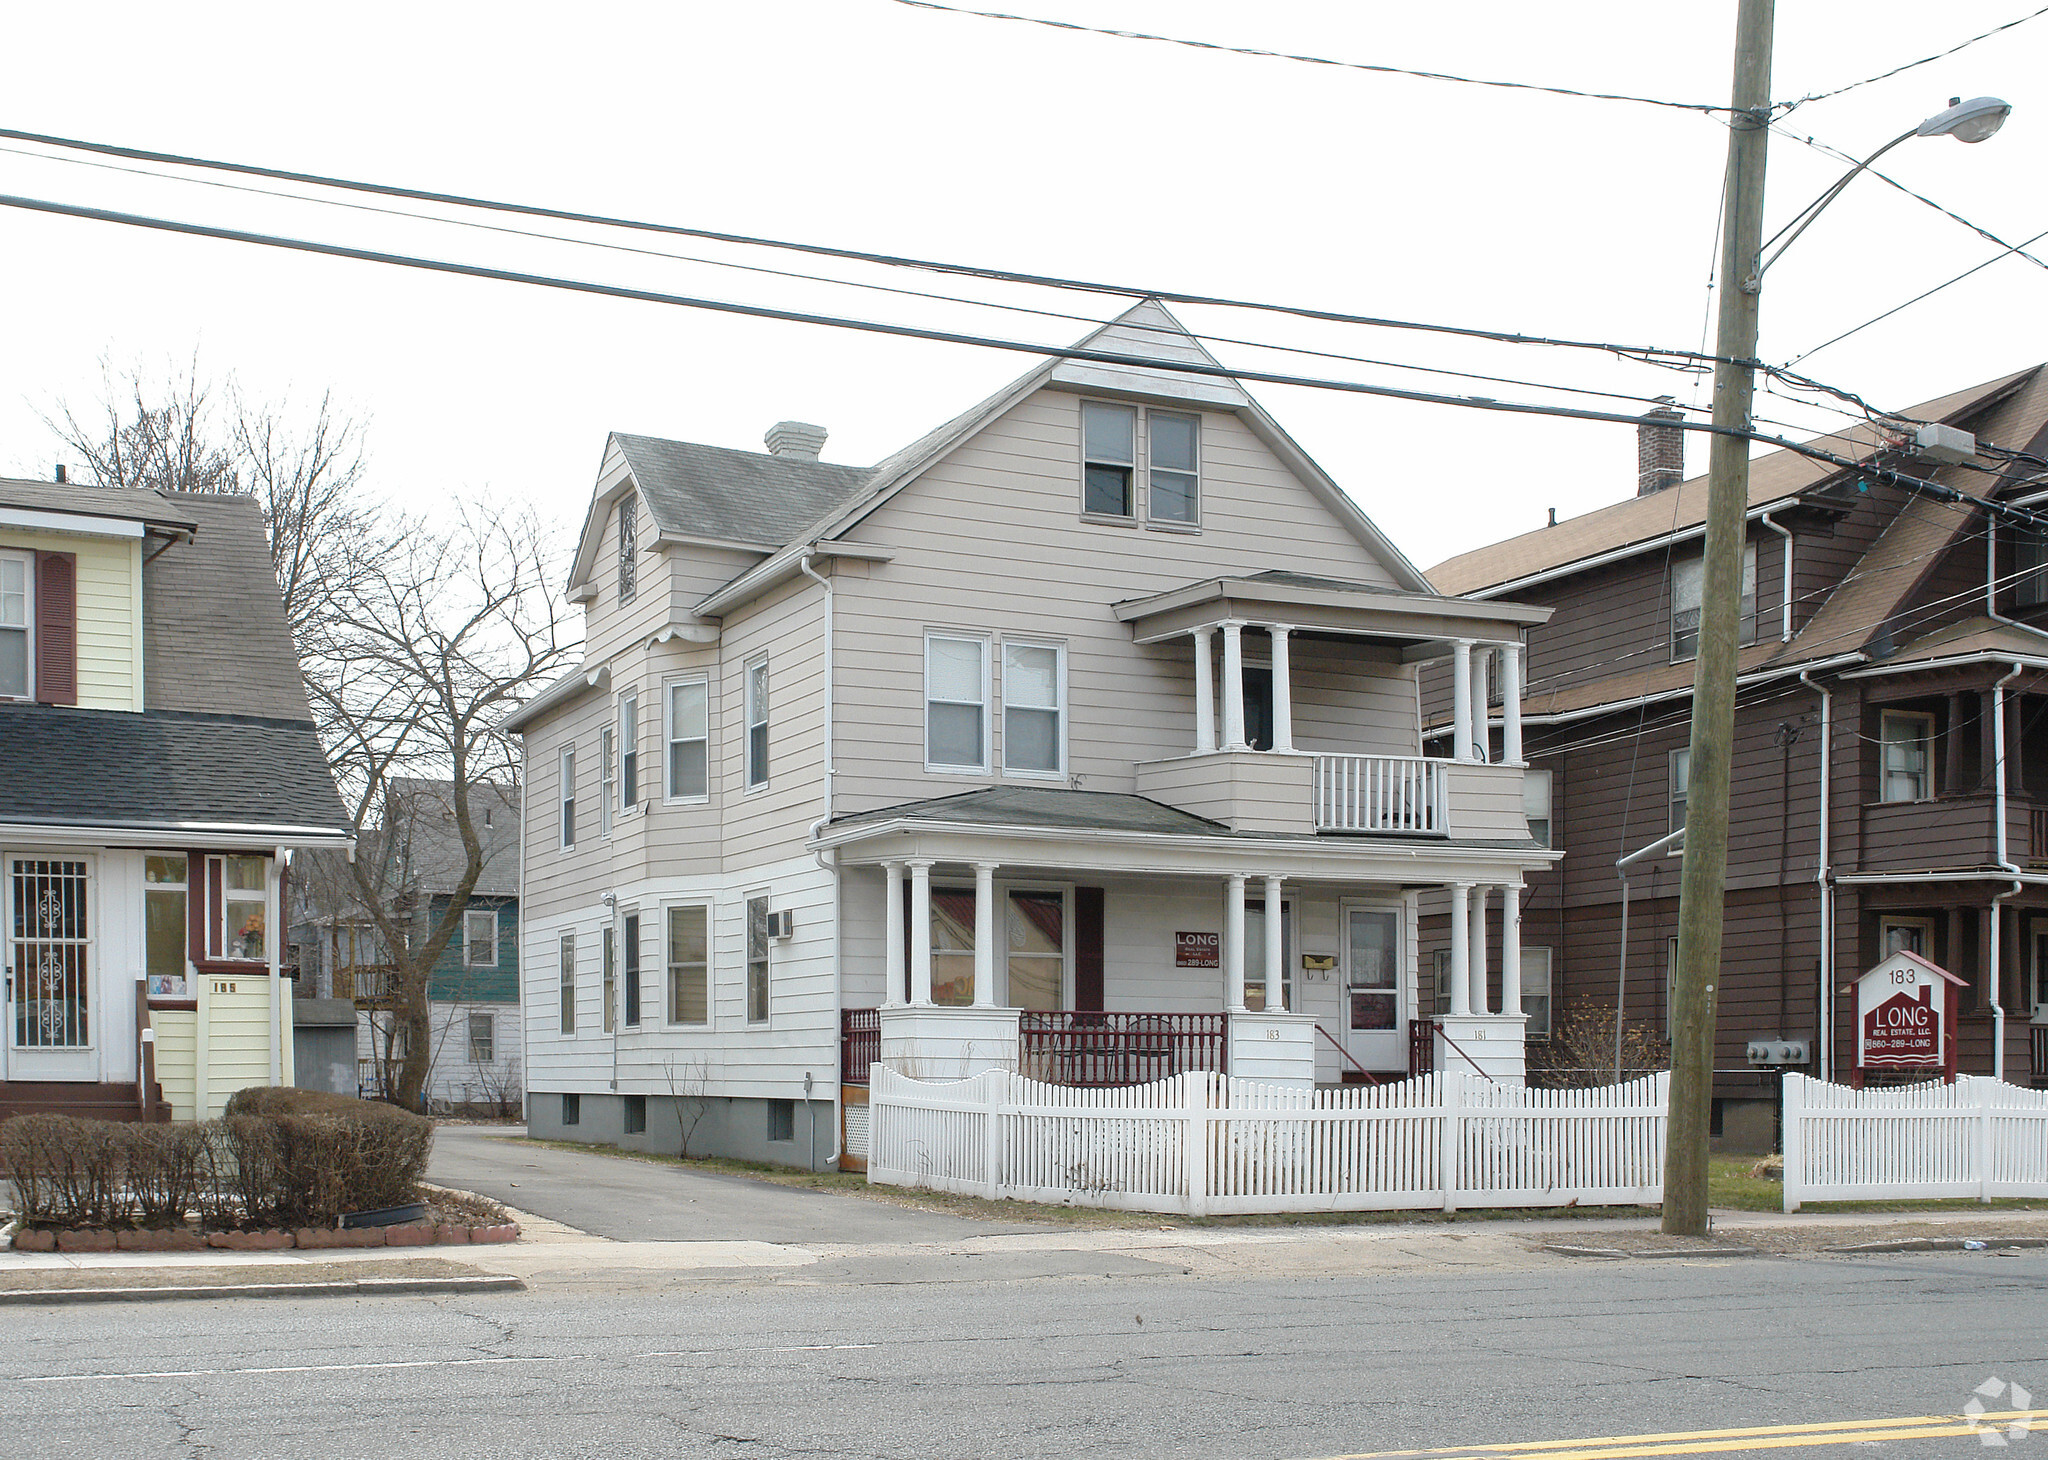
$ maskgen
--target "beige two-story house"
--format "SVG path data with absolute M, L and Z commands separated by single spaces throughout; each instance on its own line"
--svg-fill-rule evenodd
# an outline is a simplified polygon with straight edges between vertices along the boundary
M 521 917 L 530 1123 L 536 1134 L 820 1163 L 862 1155 L 867 1072 L 875 1060 L 938 1079 L 998 1065 L 1069 1085 L 1135 1084 L 1198 1068 L 1293 1085 L 1393 1079 L 1452 1056 L 1519 1078 L 1523 1014 L 1513 982 L 1488 1002 L 1488 932 L 1511 969 L 1522 878 L 1552 856 L 1530 837 L 1515 726 L 1489 763 L 1482 726 L 1489 682 L 1515 681 L 1524 631 L 1547 611 L 1442 595 L 1165 309 L 1149 301 L 873 468 L 823 463 L 824 431 L 788 421 L 768 432 L 766 454 L 619 434 L 610 438 L 570 578 L 588 624 L 585 661 L 512 718 L 527 757 Z M 1441 1020 L 1417 991 L 1417 918 L 1425 894 L 1459 908 L 1459 995 Z M 1423 756 L 1416 670 L 1439 659 L 1459 667 L 1462 751 Z

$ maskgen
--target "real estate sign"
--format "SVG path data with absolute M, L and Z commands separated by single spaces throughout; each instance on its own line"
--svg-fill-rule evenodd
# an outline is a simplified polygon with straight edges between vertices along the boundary
M 1861 976 L 1857 984 L 1857 1051 L 1855 1080 L 1859 1084 L 1867 1070 L 1912 1070 L 1940 1072 L 1952 1077 L 1955 1070 L 1954 1024 L 1957 1010 L 1957 991 L 1964 981 L 1916 954 L 1900 950 Z

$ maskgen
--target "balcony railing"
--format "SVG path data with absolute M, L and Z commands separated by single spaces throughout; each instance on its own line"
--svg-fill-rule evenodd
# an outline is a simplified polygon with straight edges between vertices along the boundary
M 1024 1011 L 1019 1018 L 1019 1068 L 1027 1077 L 1055 1084 L 1082 1087 L 1111 1087 L 1145 1084 L 1188 1071 L 1227 1072 L 1228 1022 L 1227 1014 L 1157 1013 L 1114 1013 L 1098 1011 Z
M 1318 754 L 1315 758 L 1314 805 L 1317 831 L 1421 835 L 1446 835 L 1446 762 L 1425 758 Z
M 870 1066 L 880 1058 L 880 1010 L 876 1008 L 848 1008 L 841 1011 L 841 1083 L 864 1086 L 870 1083 Z
M 397 995 L 397 968 L 387 964 L 345 966 L 336 969 L 333 976 L 334 997 L 354 1000 L 360 1006 L 382 1006 L 390 1004 Z

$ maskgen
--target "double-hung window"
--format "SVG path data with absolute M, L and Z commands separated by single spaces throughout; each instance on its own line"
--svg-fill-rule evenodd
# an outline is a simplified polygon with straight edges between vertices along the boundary
M 1154 524 L 1196 525 L 1199 514 L 1199 451 L 1200 417 L 1153 410 L 1147 412 L 1148 486 L 1147 517 Z
M 1677 663 L 1697 656 L 1703 596 L 1703 558 L 1691 558 L 1674 564 L 1672 570 L 1670 635 L 1671 660 Z M 1738 644 L 1754 643 L 1756 628 L 1756 549 L 1753 543 L 1746 547 L 1743 555 L 1738 632 Z
M 672 1025 L 701 1026 L 709 1023 L 708 985 L 709 981 L 709 908 L 702 905 L 670 907 L 667 911 L 668 1022 Z
M 926 723 L 926 764 L 935 769 L 985 771 L 988 767 L 988 642 L 982 638 L 932 633 L 925 640 Z
M 708 682 L 702 679 L 669 684 L 667 688 L 667 796 L 671 799 L 702 799 L 708 797 Z
M 1690 748 L 1670 751 L 1668 766 L 1669 806 L 1668 831 L 1675 832 L 1684 828 L 1689 790 L 1689 770 Z
M 769 984 L 770 962 L 768 931 L 768 899 L 765 895 L 746 899 L 746 978 L 747 1018 L 750 1023 L 765 1023 L 769 1017 Z
M 1523 806 L 1531 837 L 1540 847 L 1549 848 L 1552 844 L 1551 836 L 1552 820 L 1552 774 L 1550 770 L 1525 769 L 1523 785 Z
M 607 1034 L 615 1033 L 617 1026 L 617 999 L 616 930 L 609 922 L 603 928 L 601 934 L 600 966 L 602 1022 L 602 1031 Z
M 599 815 L 601 836 L 609 837 L 612 831 L 617 790 L 616 749 L 616 730 L 607 725 L 600 731 L 600 796 Z
M 498 936 L 497 913 L 495 909 L 465 910 L 463 929 L 463 964 L 465 968 L 479 969 L 494 968 L 498 965 Z
M 768 660 L 764 657 L 746 666 L 744 707 L 746 730 L 746 784 L 749 789 L 766 785 L 769 778 L 769 695 Z
M 622 920 L 622 942 L 623 986 L 622 1011 L 624 1025 L 630 1029 L 640 1025 L 640 920 L 637 913 L 629 913 Z
M 1064 652 L 1059 646 L 1009 642 L 1003 645 L 1004 770 L 1032 774 L 1057 774 L 1064 769 L 1064 719 L 1065 675 Z
M 560 1033 L 572 1036 L 576 1030 L 575 935 L 571 932 L 562 934 L 559 941 L 559 1013 Z
M 219 903 L 212 942 L 217 958 L 258 963 L 267 957 L 267 881 L 268 859 L 260 856 L 226 856 L 211 859 Z
M 573 746 L 565 746 L 560 752 L 559 765 L 560 845 L 563 850 L 573 850 L 576 837 L 576 755 Z
M 489 1012 L 471 1012 L 468 1017 L 469 1061 L 474 1064 L 487 1065 L 495 1062 L 495 1038 L 494 1015 Z
M 1551 1035 L 1553 1002 L 1551 950 L 1546 947 L 1526 947 L 1521 950 L 1521 1012 L 1528 1017 L 1524 1032 L 1527 1038 L 1547 1039 Z
M 1931 794 L 1932 773 L 1933 716 L 1922 713 L 1885 710 L 1881 716 L 1881 735 L 1882 775 L 1880 799 L 1886 802 L 1908 802 L 1928 799 Z
M 25 699 L 31 697 L 34 684 L 32 656 L 33 610 L 32 591 L 32 555 L 26 552 L 0 551 L 0 699 Z
M 637 692 L 629 691 L 621 697 L 619 709 L 620 765 L 620 814 L 630 814 L 639 807 L 639 733 Z
M 1137 512 L 1134 487 L 1138 411 L 1133 407 L 1087 402 L 1082 405 L 1083 433 L 1083 512 L 1091 515 L 1135 520 Z

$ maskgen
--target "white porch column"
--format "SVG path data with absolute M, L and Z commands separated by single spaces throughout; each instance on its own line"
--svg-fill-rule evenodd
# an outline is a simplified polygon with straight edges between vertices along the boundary
M 1486 932 L 1486 915 L 1489 887 L 1482 884 L 1472 887 L 1469 908 L 1470 930 L 1468 944 L 1471 969 L 1471 991 L 1469 999 L 1469 1012 L 1476 1014 L 1490 1013 L 1488 997 L 1488 966 Z
M 1241 621 L 1225 621 L 1221 626 L 1223 634 L 1222 692 L 1223 708 L 1223 749 L 1227 751 L 1242 751 L 1248 749 L 1245 734 L 1241 632 L 1244 626 Z
M 1518 640 L 1502 646 L 1503 713 L 1503 761 L 1509 764 L 1523 764 L 1521 708 L 1524 645 Z
M 1453 741 L 1451 759 L 1462 762 L 1470 760 L 1472 712 L 1471 697 L 1471 683 L 1472 641 L 1456 640 L 1453 644 L 1454 653 L 1452 677 L 1453 701 L 1452 734 Z
M 1271 670 L 1273 689 L 1273 749 L 1282 752 L 1293 751 L 1289 636 L 1292 630 L 1290 625 L 1274 624 L 1269 626 L 1271 641 Z
M 1196 753 L 1212 752 L 1216 746 L 1212 651 L 1212 629 L 1206 627 L 1193 630 L 1196 704 Z
M 1450 931 L 1451 939 L 1449 972 L 1452 1016 L 1465 1016 L 1472 1012 L 1470 1002 L 1470 965 L 1468 901 L 1471 888 L 1469 884 L 1457 883 L 1451 885 Z
M 931 930 L 930 907 L 930 872 L 933 862 L 927 858 L 908 861 L 911 877 L 910 926 L 907 932 L 910 957 L 911 1000 L 912 1006 L 927 1007 L 932 1004 Z
M 1265 1008 L 1267 1012 L 1287 1012 L 1284 958 L 1284 920 L 1282 914 L 1282 878 L 1268 875 L 1264 880 L 1264 958 L 1266 981 Z M 1279 672 L 1276 668 L 1276 684 Z
M 904 988 L 905 962 L 905 919 L 903 895 L 904 866 L 900 861 L 885 862 L 886 882 L 885 926 L 886 930 L 884 1006 L 895 1006 L 902 1002 L 898 993 Z
M 997 927 L 993 879 L 998 864 L 978 862 L 975 866 L 975 921 L 974 1006 L 984 1008 L 995 1007 L 995 954 Z
M 1478 763 L 1489 760 L 1490 742 L 1488 723 L 1487 667 L 1495 646 L 1481 645 L 1481 652 L 1471 656 L 1470 667 L 1472 685 L 1470 701 L 1472 708 L 1471 738 L 1472 742 L 1471 759 Z
M 1228 877 L 1225 916 L 1224 945 L 1224 988 L 1226 1009 L 1231 1012 L 1245 1012 L 1244 938 L 1246 873 L 1231 873 Z
M 1502 965 L 1502 1014 L 1517 1015 L 1522 1013 L 1520 954 L 1520 886 L 1510 884 L 1501 886 L 1503 904 L 1501 949 Z

